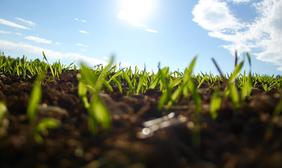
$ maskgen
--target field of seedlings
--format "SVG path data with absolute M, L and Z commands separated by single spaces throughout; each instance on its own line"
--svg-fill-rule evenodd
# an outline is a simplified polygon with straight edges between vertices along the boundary
M 12 58 L 0 53 L 0 167 L 38 167 L 42 168 L 53 167 L 60 167 L 113 168 L 120 167 L 141 168 L 150 167 L 157 168 L 176 167 L 199 168 L 282 168 L 282 78 L 278 76 L 265 76 L 252 73 L 252 62 L 249 54 L 239 60 L 236 55 L 234 70 L 231 74 L 225 74 L 216 61 L 212 60 L 220 75 L 206 74 L 194 74 L 193 70 L 197 63 L 197 57 L 193 58 L 188 66 L 183 72 L 175 71 L 170 71 L 169 67 L 158 67 L 158 72 L 149 72 L 145 68 L 141 70 L 137 68 L 124 68 L 115 64 L 112 58 L 106 66 L 100 65 L 89 67 L 82 63 L 79 67 L 74 64 L 64 65 L 58 61 L 50 65 L 43 51 L 42 59 L 29 60 L 25 57 L 19 58 Z M 250 71 L 243 71 L 244 64 L 249 67 Z

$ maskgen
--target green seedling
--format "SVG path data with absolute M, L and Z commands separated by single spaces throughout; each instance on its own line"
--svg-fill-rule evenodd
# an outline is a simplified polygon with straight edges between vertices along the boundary
M 252 64 L 251 57 L 250 53 L 246 53 L 246 55 L 249 65 L 250 69 L 250 73 L 251 75 Z
M 122 70 L 119 71 L 115 73 L 115 74 L 110 77 L 110 79 L 106 82 L 108 86 L 107 85 L 108 89 L 112 91 L 114 89 L 110 86 L 112 86 L 111 83 L 111 82 L 118 87 L 120 93 L 123 93 L 122 83 L 119 78 L 120 78 L 123 72 Z
M 51 64 L 50 65 L 46 56 L 44 52 L 45 51 L 42 52 L 43 58 L 47 63 L 47 65 L 49 65 L 49 70 L 50 70 L 53 77 L 57 76 L 56 75 L 54 70 Z
M 195 85 L 193 81 L 192 74 L 194 68 L 196 63 L 197 57 L 194 57 L 190 64 L 188 68 L 185 69 L 183 77 L 182 76 L 181 81 L 177 81 L 176 84 L 179 87 L 172 93 L 171 98 L 168 104 L 169 108 L 170 107 L 179 100 L 181 96 L 184 96 L 184 98 L 188 98 L 189 94 L 190 93 L 191 93 L 196 106 L 196 111 L 200 111 L 200 109 L 201 99 L 197 91 L 197 87 L 195 87 Z
M 47 136 L 49 132 L 48 131 L 48 130 L 58 128 L 60 126 L 60 122 L 58 120 L 51 118 L 45 118 L 43 119 L 36 125 L 34 130 L 33 132 L 34 138 L 37 143 L 42 143 L 44 141 L 43 136 Z
M 241 62 L 236 66 L 234 70 L 231 74 L 228 80 L 227 85 L 226 95 L 230 97 L 231 100 L 234 107 L 238 108 L 240 105 L 240 97 L 236 86 L 236 82 L 235 81 L 241 70 L 244 64 L 243 60 L 242 62 Z
M 7 133 L 9 123 L 7 119 L 6 118 L 8 111 L 6 106 L 5 103 L 0 101 L 0 137 L 1 137 Z
M 37 110 L 39 105 L 41 101 L 42 95 L 42 91 L 41 84 L 44 78 L 45 78 L 45 74 L 43 73 L 39 74 L 39 75 L 34 83 L 30 98 L 29 97 L 29 101 L 27 111 L 28 118 L 31 124 L 31 125 L 35 125 L 35 127 L 33 131 L 33 135 L 36 142 L 38 143 L 42 143 L 43 141 L 42 133 L 43 135 L 47 135 L 48 133 L 48 129 L 53 129 L 59 127 L 60 121 L 50 118 L 45 118 L 41 119 L 37 124 L 35 121 L 37 114 Z
M 161 110 L 166 103 L 168 103 L 172 90 L 172 87 L 170 86 L 168 80 L 169 82 L 169 67 L 165 67 L 161 69 L 160 69 L 158 73 L 160 74 L 159 77 L 161 79 L 158 79 L 159 83 L 160 89 L 162 92 L 162 96 L 160 98 L 158 106 L 158 109 Z
M 245 72 L 241 80 L 242 84 L 241 91 L 241 98 L 242 102 L 244 100 L 251 95 L 252 87 L 252 85 L 251 74 L 250 74 L 247 76 Z
M 131 73 L 127 73 L 125 70 L 122 75 L 126 82 L 127 82 L 129 89 L 129 93 L 133 93 L 134 91 L 133 83 L 132 82 L 129 76 L 131 76 L 129 74 Z
M 214 58 L 212 58 L 212 61 L 216 68 L 222 78 L 224 78 L 224 75 L 220 67 Z
M 216 119 L 218 115 L 218 110 L 220 109 L 221 105 L 222 99 L 221 95 L 220 95 L 218 90 L 216 90 L 212 95 L 210 105 L 210 112 L 212 119 Z
M 78 93 L 82 99 L 86 108 L 88 112 L 88 124 L 89 128 L 92 133 L 96 133 L 97 132 L 97 128 L 100 124 L 103 129 L 109 129 L 111 125 L 111 119 L 109 111 L 107 109 L 100 98 L 99 94 L 105 84 L 108 74 L 113 62 L 113 57 L 110 62 L 105 68 L 101 69 L 101 71 L 98 75 L 97 71 L 94 71 L 87 67 L 86 65 L 82 64 L 81 65 L 80 75 L 78 79 L 79 79 L 79 89 Z M 87 96 L 87 92 L 89 92 L 91 96 L 90 101 L 89 103 Z
M 5 116 L 7 112 L 7 108 L 6 105 L 2 102 L 0 102 L 0 127 L 2 127 L 3 121 Z
M 88 91 L 87 86 L 85 83 L 86 82 L 81 82 L 80 75 L 78 75 L 78 78 L 80 82 L 78 84 L 78 94 L 81 98 L 85 108 L 88 109 L 90 106 L 87 96 L 87 89 Z
M 29 99 L 27 111 L 28 118 L 30 122 L 33 122 L 36 116 L 38 106 L 41 100 L 42 94 L 41 84 L 44 78 L 45 78 L 45 74 L 41 73 L 43 74 L 39 74 L 35 82 L 34 83 L 30 98 Z

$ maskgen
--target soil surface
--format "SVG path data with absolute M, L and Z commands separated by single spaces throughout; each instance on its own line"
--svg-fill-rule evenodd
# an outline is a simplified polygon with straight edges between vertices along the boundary
M 212 90 L 203 84 L 200 93 L 203 101 L 202 106 L 202 114 L 199 120 L 195 122 L 193 112 L 195 108 L 193 100 L 183 100 L 169 110 L 157 111 L 157 106 L 161 93 L 155 90 L 149 90 L 145 94 L 130 96 L 123 95 L 116 91 L 112 93 L 105 92 L 100 94 L 103 101 L 110 111 L 112 118 L 112 129 L 107 131 L 100 130 L 95 136 L 89 132 L 87 121 L 87 112 L 77 94 L 77 71 L 65 71 L 58 80 L 46 80 L 42 83 L 43 89 L 43 97 L 38 112 L 37 120 L 46 116 L 56 118 L 62 122 L 59 128 L 50 130 L 48 135 L 44 135 L 44 142 L 40 144 L 36 143 L 32 134 L 34 126 L 29 123 L 26 112 L 28 102 L 34 79 L 25 80 L 14 76 L 0 75 L 0 100 L 6 103 L 8 110 L 0 130 L 0 167 L 90 167 L 124 167 L 139 168 L 148 167 L 161 168 L 170 167 L 175 168 L 179 167 L 198 168 L 248 168 L 252 167 L 261 168 L 282 168 L 282 116 L 273 117 L 273 112 L 282 94 L 274 90 L 266 93 L 259 89 L 253 89 L 252 96 L 237 109 L 232 108 L 230 101 L 224 100 L 216 120 L 211 119 L 209 112 L 209 103 Z

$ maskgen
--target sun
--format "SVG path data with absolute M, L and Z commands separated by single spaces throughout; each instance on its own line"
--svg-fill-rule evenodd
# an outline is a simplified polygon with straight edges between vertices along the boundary
M 120 10 L 118 14 L 118 18 L 128 22 L 129 23 L 135 26 L 137 26 L 142 27 L 148 18 L 151 14 L 153 10 L 154 6 L 154 0 L 120 0 Z

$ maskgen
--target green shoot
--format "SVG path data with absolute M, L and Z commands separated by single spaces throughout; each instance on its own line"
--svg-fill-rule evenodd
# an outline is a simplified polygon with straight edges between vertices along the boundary
M 30 122 L 31 122 L 35 119 L 38 106 L 41 100 L 42 94 L 41 83 L 44 78 L 45 78 L 45 74 L 41 73 L 43 74 L 39 74 L 35 82 L 34 83 L 33 88 L 31 93 L 31 97 L 29 99 L 27 111 L 27 114 Z
M 109 111 L 107 109 L 102 102 L 100 98 L 99 94 L 103 86 L 107 81 L 105 80 L 111 67 L 113 62 L 113 57 L 110 62 L 105 68 L 101 69 L 101 71 L 99 75 L 97 72 L 93 71 L 85 65 L 81 65 L 80 75 L 78 79 L 79 81 L 79 96 L 81 97 L 88 112 L 88 122 L 89 128 L 92 133 L 96 133 L 98 125 L 100 125 L 105 129 L 109 129 L 111 125 L 111 119 Z M 88 103 L 88 100 L 86 95 L 88 90 L 89 91 L 91 95 L 90 103 Z
M 240 106 L 240 97 L 236 86 L 236 82 L 235 80 L 239 74 L 243 66 L 244 62 L 243 61 L 241 62 L 237 65 L 232 73 L 229 78 L 227 84 L 227 89 L 226 93 L 231 99 L 233 106 L 237 108 Z
M 89 106 L 89 102 L 87 96 L 87 87 L 85 83 L 83 82 L 79 82 L 78 85 L 78 94 L 81 98 L 83 102 L 85 108 L 88 109 L 90 105 Z M 78 75 L 78 78 L 80 78 L 80 75 Z
M 222 71 L 220 67 L 214 58 L 212 58 L 212 61 L 216 68 L 222 78 L 224 78 L 224 76 Z
M 241 80 L 242 81 L 241 96 L 241 100 L 245 100 L 246 98 L 250 96 L 252 90 L 252 86 L 251 75 L 250 73 L 247 77 L 245 72 Z
M 7 112 L 7 109 L 6 105 L 2 102 L 0 102 L 0 127 L 1 127 L 5 116 Z
M 216 119 L 218 115 L 218 110 L 219 110 L 221 106 L 222 98 L 220 95 L 218 90 L 216 90 L 212 95 L 210 105 L 210 111 L 212 119 Z
M 173 88 L 169 87 L 168 83 L 169 73 L 169 69 L 168 67 L 164 67 L 164 68 L 159 70 L 159 74 L 160 74 L 159 78 L 160 84 L 160 90 L 162 91 L 162 95 L 159 101 L 158 108 L 159 110 L 163 108 L 163 107 L 169 100 L 170 94 L 171 96 L 172 89 Z
M 49 68 L 53 77 L 57 76 L 56 75 L 53 68 L 51 64 L 50 65 L 44 52 L 44 51 L 42 52 L 43 58 L 47 63 L 49 66 Z
M 44 140 L 42 136 L 43 135 L 47 136 L 48 134 L 48 130 L 50 129 L 54 129 L 59 127 L 60 125 L 60 121 L 52 118 L 45 118 L 41 120 L 36 126 L 33 133 L 34 135 L 35 141 L 38 143 L 42 143 Z
M 133 85 L 129 76 L 127 72 L 126 74 L 125 70 L 122 75 L 123 75 L 123 77 L 127 83 L 129 87 L 129 92 L 132 93 L 134 89 Z
M 251 57 L 250 53 L 246 53 L 247 58 L 249 65 L 250 69 L 250 73 L 251 73 L 252 65 Z

